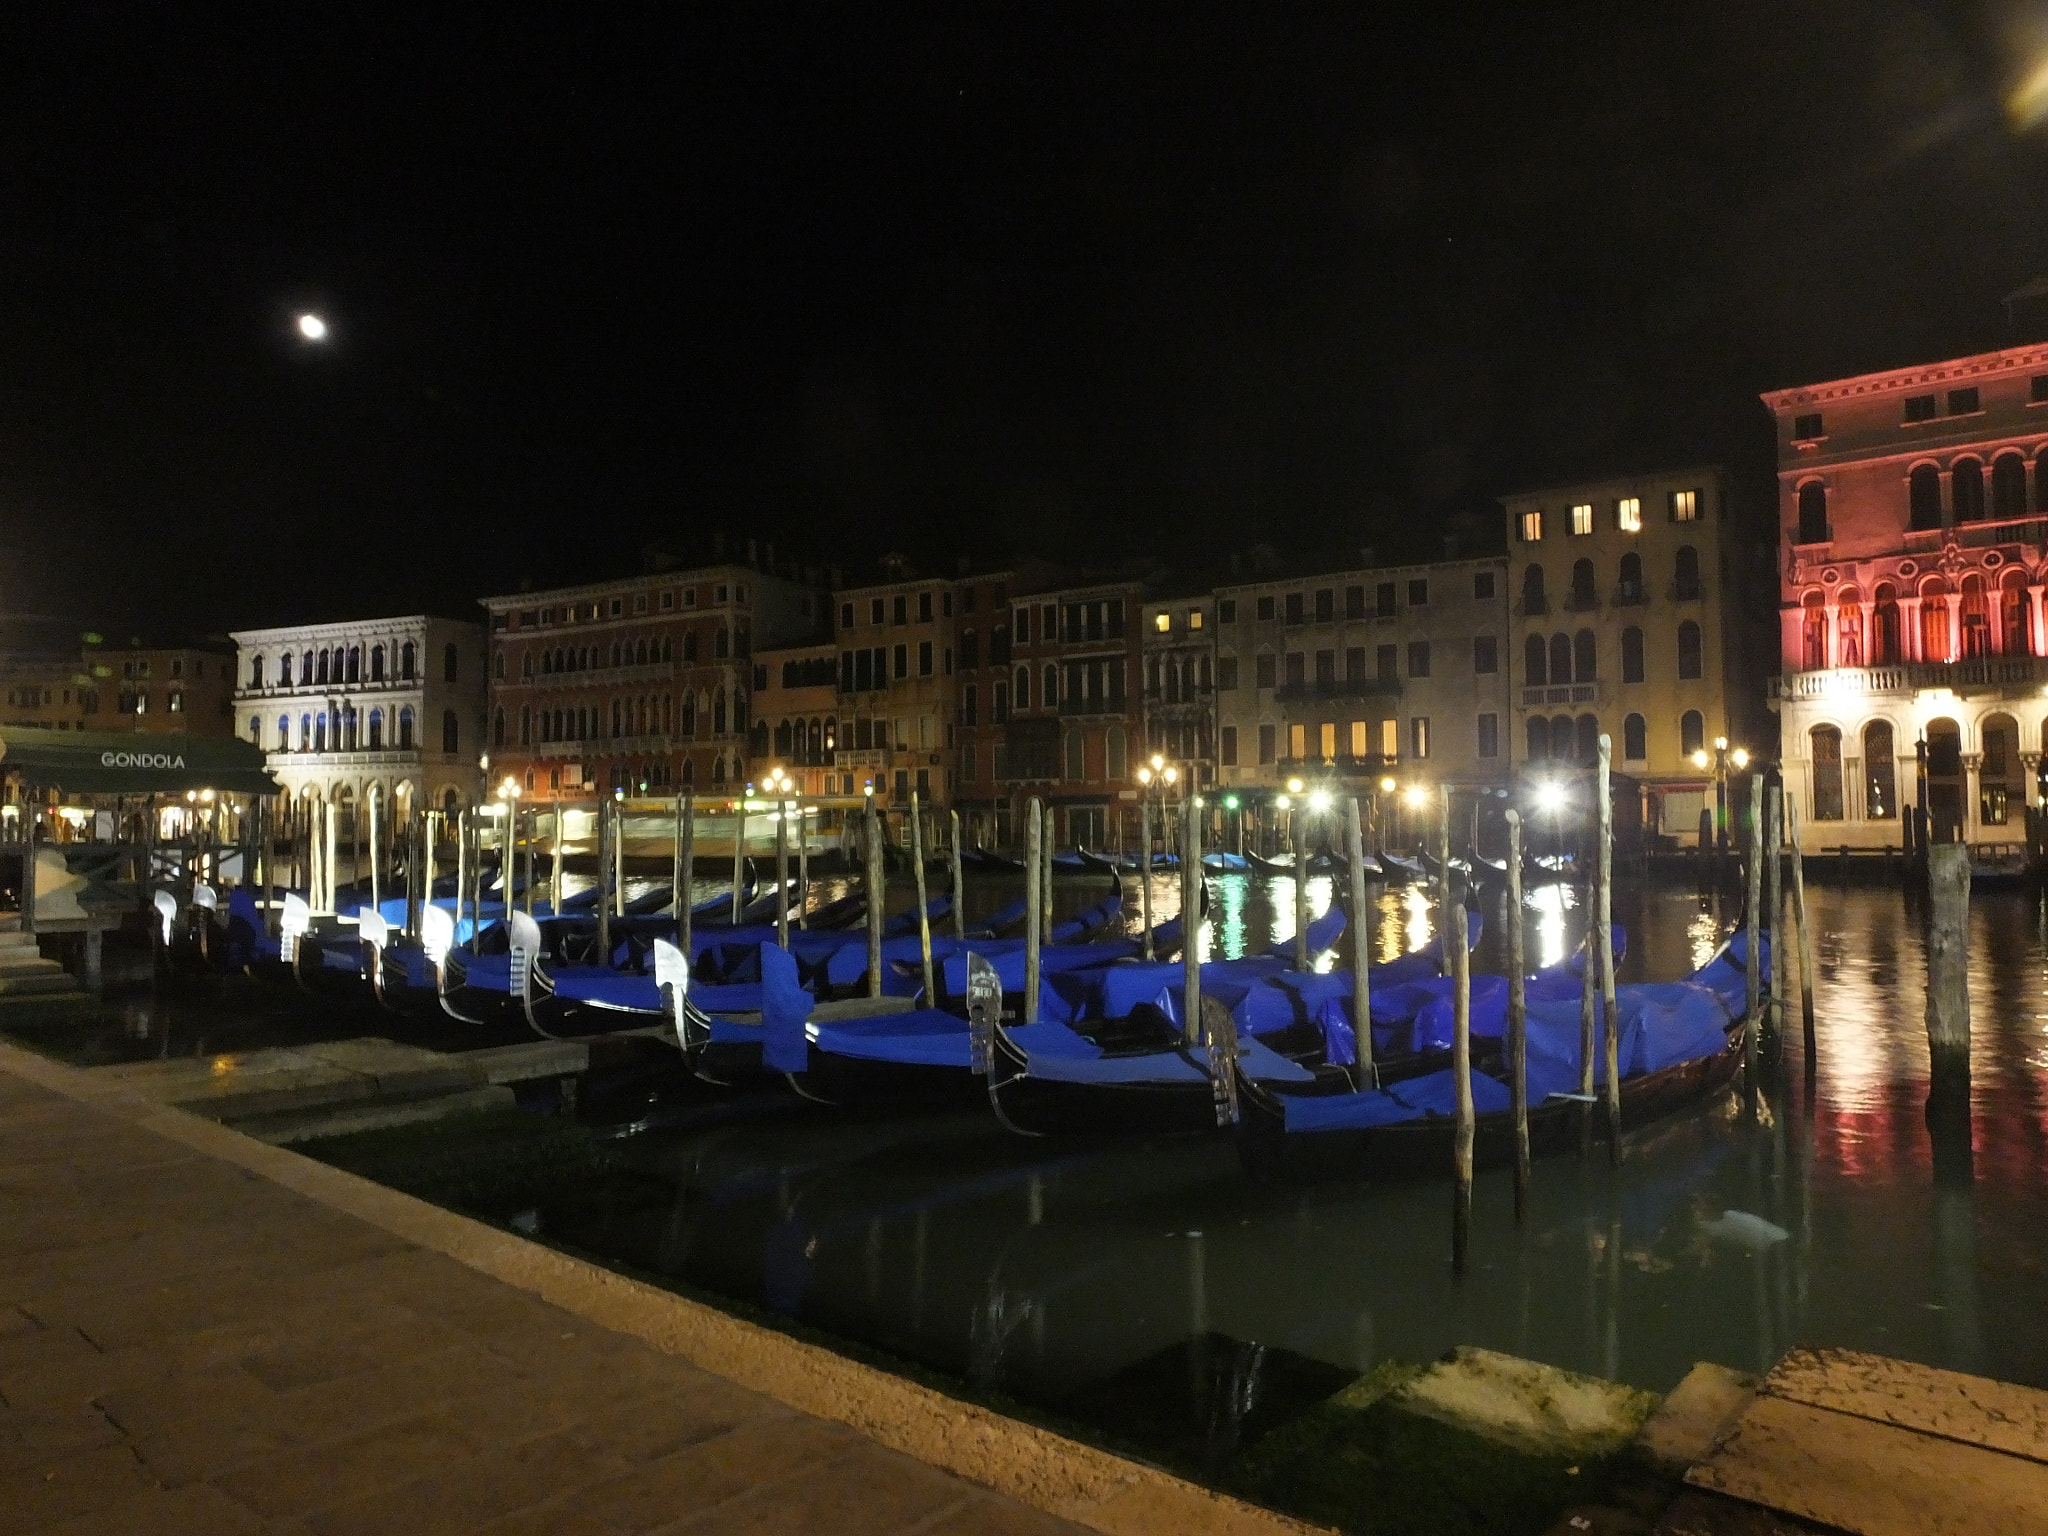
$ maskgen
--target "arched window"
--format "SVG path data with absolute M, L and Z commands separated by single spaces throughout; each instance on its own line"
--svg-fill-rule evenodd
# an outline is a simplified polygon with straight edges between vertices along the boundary
M 323 649 L 318 654 L 317 663 L 316 682 L 323 684 L 327 683 L 330 679 L 330 651 Z
M 2007 655 L 2027 655 L 2032 649 L 2026 615 L 2025 575 L 2019 571 L 2011 570 L 2002 577 L 1999 589 L 1999 624 L 2000 650 Z
M 1622 556 L 1619 567 L 1617 602 L 1631 604 L 1645 601 L 1642 558 L 1638 553 L 1631 551 Z
M 1962 578 L 1960 615 L 1962 656 L 1970 659 L 1981 658 L 1990 654 L 1990 628 L 1983 578 L 1973 571 Z
M 264 684 L 264 659 L 260 654 L 252 658 L 250 667 L 249 686 L 253 688 L 261 688 Z M 290 681 L 286 676 L 285 681 Z
M 1647 734 L 1645 717 L 1639 713 L 1631 713 L 1625 717 L 1623 735 L 1623 757 L 1626 762 L 1639 763 L 1647 760 Z
M 1928 530 L 1940 528 L 1942 520 L 1942 500 L 1939 471 L 1933 464 L 1921 464 L 1912 469 L 1909 479 L 1909 528 L 1913 530 Z
M 1622 669 L 1622 683 L 1643 683 L 1646 673 L 1644 632 L 1640 627 L 1630 626 L 1624 630 L 1621 639 Z
M 731 642 L 730 629 L 722 624 L 715 632 L 714 641 L 714 659 L 726 659 L 730 654 Z
M 301 686 L 311 685 L 315 680 L 315 666 L 314 653 L 310 650 L 306 650 L 301 655 L 300 661 L 299 682 Z M 287 669 L 289 665 L 288 659 L 286 663 Z
M 1031 708 L 1031 673 L 1029 667 L 1020 665 L 1016 670 L 1015 679 L 1014 702 L 1018 711 Z
M 1698 679 L 1703 675 L 1702 638 L 1700 626 L 1695 621 L 1687 620 L 1680 624 L 1677 635 L 1678 677 L 1682 680 Z
M 712 784 L 721 786 L 724 784 L 726 776 L 726 761 L 724 756 L 721 752 L 714 760 L 712 772 Z
M 442 753 L 450 755 L 458 754 L 460 748 L 458 715 L 454 709 L 445 709 L 442 718 Z
M 1889 820 L 1898 818 L 1899 810 L 1897 795 L 1893 728 L 1887 721 L 1872 721 L 1863 731 L 1863 760 L 1865 784 L 1864 818 L 1874 820 Z
M 1590 558 L 1582 558 L 1574 562 L 1572 576 L 1570 605 L 1574 610 L 1585 611 L 1597 606 L 1594 565 Z
M 327 732 L 328 718 L 326 712 L 322 711 L 315 716 L 314 723 L 314 751 L 324 753 L 327 749 Z
M 1547 760 L 1549 753 L 1549 734 L 1547 721 L 1542 716 L 1531 716 L 1526 723 L 1526 755 L 1529 761 L 1538 762 Z
M 505 712 L 502 706 L 498 706 L 493 713 L 492 738 L 494 746 L 503 747 L 506 743 L 506 721 Z
M 1574 723 L 1571 717 L 1561 715 L 1550 719 L 1550 756 L 1558 762 L 1571 762 L 1574 757 Z
M 1924 584 L 1921 591 L 1921 661 L 1944 663 L 1955 659 L 1952 653 L 1946 585 L 1937 579 Z
M 309 751 L 313 749 L 314 735 L 313 718 L 311 713 L 302 714 L 300 721 L 300 751 Z
M 1840 821 L 1844 816 L 1842 741 L 1840 729 L 1831 725 L 1817 725 L 1808 732 L 1812 776 L 1813 820 L 1817 822 Z
M 1870 665 L 1895 665 L 1901 660 L 1900 631 L 1900 611 L 1895 591 L 1889 584 L 1881 584 L 1874 590 L 1869 655 Z
M 414 642 L 407 641 L 401 646 L 399 675 L 401 680 L 412 681 L 416 676 L 416 654 Z
M 1826 669 L 1828 665 L 1827 640 L 1827 622 L 1821 593 L 1810 592 L 1804 595 L 1802 610 L 1802 670 L 1813 671 Z
M 1985 504 L 1982 466 L 1976 459 L 1962 459 L 1953 464 L 1951 472 L 1951 490 L 1955 522 L 1959 524 L 1982 520 L 1985 514 Z
M 413 750 L 415 743 L 415 722 L 413 710 L 410 706 L 402 706 L 398 715 L 398 746 L 400 750 Z
M 533 740 L 533 712 L 530 706 L 522 705 L 519 718 L 519 743 L 523 746 L 531 745 Z
M 1831 535 L 1828 524 L 1827 498 L 1825 486 L 1820 481 L 1809 481 L 1799 487 L 1797 498 L 1798 520 L 1794 542 L 1803 546 L 1829 542 Z
M 789 757 L 794 749 L 792 743 L 792 728 L 789 720 L 784 719 L 775 727 L 773 735 L 773 750 L 776 755 L 783 757 Z
M 352 683 L 359 682 L 361 678 L 361 666 L 362 654 L 360 646 L 350 646 L 347 651 L 346 672 L 346 681 Z
M 2035 469 L 2035 487 L 2033 504 L 2036 510 L 2048 511 L 2048 452 L 2044 452 L 2036 458 Z
M 522 651 L 521 660 L 521 674 L 522 680 L 531 681 L 534 675 L 534 657 L 531 650 Z
M 1125 730 L 1121 725 L 1112 723 L 1107 730 L 1105 741 L 1106 777 L 1113 782 L 1123 781 L 1127 774 L 1127 755 Z
M 634 649 L 635 665 L 647 665 L 649 660 L 648 651 L 648 641 L 643 637 L 636 644 Z
M 370 655 L 370 676 L 372 681 L 381 682 L 385 680 L 386 655 L 385 648 L 381 643 L 373 646 Z
M 368 751 L 382 751 L 384 716 L 382 709 L 372 709 L 368 718 Z
M 714 691 L 712 711 L 712 734 L 716 737 L 722 737 L 726 734 L 727 722 L 727 694 L 722 684 Z
M 250 716 L 248 724 L 249 738 L 252 744 L 261 747 L 262 721 L 261 716 Z
M 1548 680 L 1547 647 L 1543 637 L 1532 633 L 1525 640 L 1525 686 L 1545 686 Z
M 697 695 L 693 690 L 684 693 L 681 709 L 680 734 L 686 739 L 695 739 L 697 724 Z
M 1084 735 L 1080 729 L 1072 728 L 1065 733 L 1064 746 L 1064 776 L 1070 783 L 1086 780 Z
M 1589 628 L 1581 628 L 1573 637 L 1574 681 L 1587 682 L 1597 678 L 1597 646 L 1594 632 Z
M 1055 664 L 1046 663 L 1042 672 L 1041 706 L 1048 709 L 1054 708 L 1059 700 L 1058 668 Z
M 1704 723 L 1702 714 L 1696 710 L 1688 710 L 1681 716 L 1681 756 L 1690 757 L 1704 748 Z
M 1858 589 L 1846 584 L 1835 593 L 1838 614 L 1835 665 L 1844 668 L 1862 667 L 1864 654 L 1861 605 Z
M 687 662 L 695 662 L 698 658 L 698 640 L 696 631 L 692 630 L 685 633 L 683 641 L 683 659 Z
M 1570 635 L 1560 632 L 1550 638 L 1549 647 L 1550 651 L 1549 664 L 1551 685 L 1561 685 L 1573 681 L 1572 663 L 1573 655 Z
M 694 785 L 695 779 L 694 759 L 686 757 L 682 760 L 681 773 L 681 782 L 685 787 Z
M 1522 611 L 1525 615 L 1538 616 L 1547 613 L 1547 602 L 1543 567 L 1538 564 L 1529 564 L 1525 569 L 1523 583 Z
M 277 720 L 277 751 L 289 751 L 291 744 L 290 717 L 286 715 L 280 715 Z
M 620 666 L 621 662 L 620 644 L 615 640 L 611 645 L 610 652 L 610 665 L 615 669 Z
M 1701 596 L 1701 586 L 1699 562 L 1697 551 L 1693 546 L 1685 545 L 1677 550 L 1675 560 L 1674 597 L 1679 600 L 1695 600 Z
M 443 656 L 443 682 L 453 683 L 459 681 L 459 651 L 455 642 L 449 642 L 444 645 Z
M 1596 717 L 1590 714 L 1578 716 L 1576 724 L 1575 758 L 1579 763 L 1589 765 L 1596 762 L 1598 757 L 1599 723 Z
M 2025 462 L 2017 451 L 2000 454 L 1993 462 L 1991 492 L 1993 518 L 2000 520 L 2015 520 L 2025 517 L 2027 510 L 2027 480 Z

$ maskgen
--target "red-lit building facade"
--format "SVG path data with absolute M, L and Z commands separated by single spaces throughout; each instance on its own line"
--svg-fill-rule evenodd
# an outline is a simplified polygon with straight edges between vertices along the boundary
M 2032 345 L 1773 392 L 1762 397 L 1775 416 L 1778 440 L 1781 674 L 1773 682 L 1787 786 L 1798 800 L 1807 848 L 1898 846 L 1903 811 L 1925 808 L 1933 837 L 1979 844 L 2022 843 L 2025 805 L 2038 802 L 2048 671 L 2042 588 L 2048 556 L 2048 345 Z
M 662 794 L 688 789 L 713 792 L 746 784 L 750 774 L 750 731 L 754 649 L 804 640 L 818 628 L 824 595 L 807 583 L 750 565 L 730 563 L 576 587 L 483 599 L 489 614 L 490 692 L 486 740 L 492 785 L 511 777 L 529 798 L 576 799 L 607 790 Z

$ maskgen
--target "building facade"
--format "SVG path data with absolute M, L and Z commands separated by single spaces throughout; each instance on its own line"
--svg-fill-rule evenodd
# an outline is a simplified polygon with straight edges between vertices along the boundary
M 2048 660 L 2043 594 L 2048 562 L 2048 345 L 2032 345 L 1767 393 L 1778 439 L 1780 670 L 1773 683 L 1787 790 L 1798 799 L 1803 846 L 1877 848 L 1902 844 L 1907 810 L 1924 809 L 1932 838 L 1978 844 L 2023 843 L 2024 806 L 2039 803 Z
M 1290 577 L 1217 588 L 1214 603 L 1218 776 L 1241 804 L 1255 808 L 1280 797 L 1297 778 L 1372 800 L 1390 780 L 1398 790 L 1484 791 L 1505 783 L 1510 770 L 1505 563 L 1497 557 Z
M 688 789 L 716 792 L 748 782 L 754 648 L 807 640 L 819 625 L 823 595 L 809 584 L 745 564 L 722 564 L 559 589 L 487 598 L 490 652 L 488 743 L 497 774 L 514 778 L 529 799 L 577 799 L 612 790 L 663 794 Z
M 453 810 L 477 804 L 483 787 L 485 643 L 481 626 L 428 615 L 238 631 L 233 713 L 243 737 L 266 750 L 268 768 L 289 795 L 306 804 L 333 804 L 348 817 L 374 791 L 397 821 L 415 809 Z
M 1055 588 L 1012 597 L 1009 610 L 1007 718 L 994 749 L 994 784 L 1013 827 L 1021 828 L 1029 798 L 1039 797 L 1052 820 L 1049 834 L 1055 846 L 1123 847 L 1136 841 L 1135 747 L 1142 744 L 1139 617 L 1144 595 L 1138 582 L 1126 581 Z
M 872 786 L 878 804 L 906 809 L 914 789 L 923 808 L 950 809 L 955 791 L 955 636 L 959 584 L 949 579 L 903 577 L 879 584 L 844 588 L 833 594 L 840 742 L 836 755 L 842 775 L 850 770 L 860 791 Z
M 1140 737 L 1146 759 L 1154 755 L 1193 766 L 1197 784 L 1217 784 L 1215 671 L 1216 661 L 1215 598 L 1209 591 L 1172 597 L 1154 597 L 1141 604 L 1139 629 L 1143 681 Z
M 859 793 L 838 770 L 838 649 L 828 641 L 815 644 L 756 650 L 753 665 L 753 714 L 750 767 L 758 778 L 780 767 L 804 796 L 815 796 Z
M 144 734 L 178 734 L 218 737 L 234 736 L 235 656 L 226 648 L 89 645 L 73 656 L 15 656 L 0 663 L 0 696 L 6 706 L 0 724 L 60 730 L 131 731 Z
M 1021 840 L 1021 826 L 1007 784 L 998 779 L 998 767 L 1006 749 L 1011 705 L 1011 592 L 1015 573 L 1007 571 L 962 576 L 958 583 L 959 619 L 956 632 L 957 721 L 955 734 L 958 769 L 955 804 L 962 817 L 962 839 L 970 846 L 1015 847 Z
M 1518 772 L 1540 771 L 1547 764 L 1583 766 L 1594 760 L 1600 734 L 1611 736 L 1614 768 L 1641 787 L 1644 829 L 1682 845 L 1697 844 L 1700 812 L 1712 801 L 1717 752 L 1744 746 L 1751 717 L 1738 700 L 1746 681 L 1741 655 L 1730 521 L 1735 506 L 1727 473 L 1712 466 L 1592 481 L 1504 497 L 1513 587 L 1507 664 L 1513 671 L 1511 748 Z

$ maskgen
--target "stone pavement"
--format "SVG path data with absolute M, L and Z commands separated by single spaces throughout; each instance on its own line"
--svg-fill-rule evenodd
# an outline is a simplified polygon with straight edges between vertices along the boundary
M 309 1536 L 663 1532 L 1006 1533 L 1052 1536 L 1086 1529 L 878 1444 L 846 1423 L 804 1413 L 303 1192 L 206 1147 L 231 1131 L 165 1134 L 166 1111 L 93 1101 L 57 1068 L 0 1045 L 0 1533 L 277 1533 Z M 1222 1500 L 1199 1529 L 1250 1531 L 1290 1525 Z M 1154 1525 L 1128 1497 L 1119 1515 L 1090 1525 L 1136 1533 Z

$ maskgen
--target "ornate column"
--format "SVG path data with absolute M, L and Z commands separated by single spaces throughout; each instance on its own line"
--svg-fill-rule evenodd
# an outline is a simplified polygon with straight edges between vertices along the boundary
M 2030 584 L 2027 589 L 2029 597 L 2029 621 L 2030 653 L 2035 656 L 2048 655 L 2048 628 L 2044 628 L 2043 583 L 2037 582 Z
M 2029 807 L 2038 806 L 2041 802 L 2038 790 L 2038 773 L 2042 757 L 2042 753 L 2021 751 L 2018 755 L 2023 768 L 2023 792 L 2025 805 Z
M 1966 752 L 1961 756 L 1962 776 L 1962 839 L 1966 842 L 1977 842 L 1982 833 L 1979 818 L 1980 805 L 1982 752 Z
M 1843 665 L 1839 640 L 1839 604 L 1831 601 L 1824 604 L 1825 624 L 1826 628 L 1823 650 L 1826 665 L 1830 668 L 1837 668 Z
M 1960 659 L 1962 652 L 1960 621 L 1961 592 L 1951 592 L 1944 597 L 1948 615 L 1948 630 L 1947 643 L 1950 651 L 1947 656 L 1935 659 L 1945 661 Z
M 1898 604 L 1901 622 L 1900 649 L 1902 659 L 1907 662 L 1920 662 L 1926 659 L 1922 653 L 1923 635 L 1920 614 L 1922 600 L 1918 596 L 1900 597 Z

